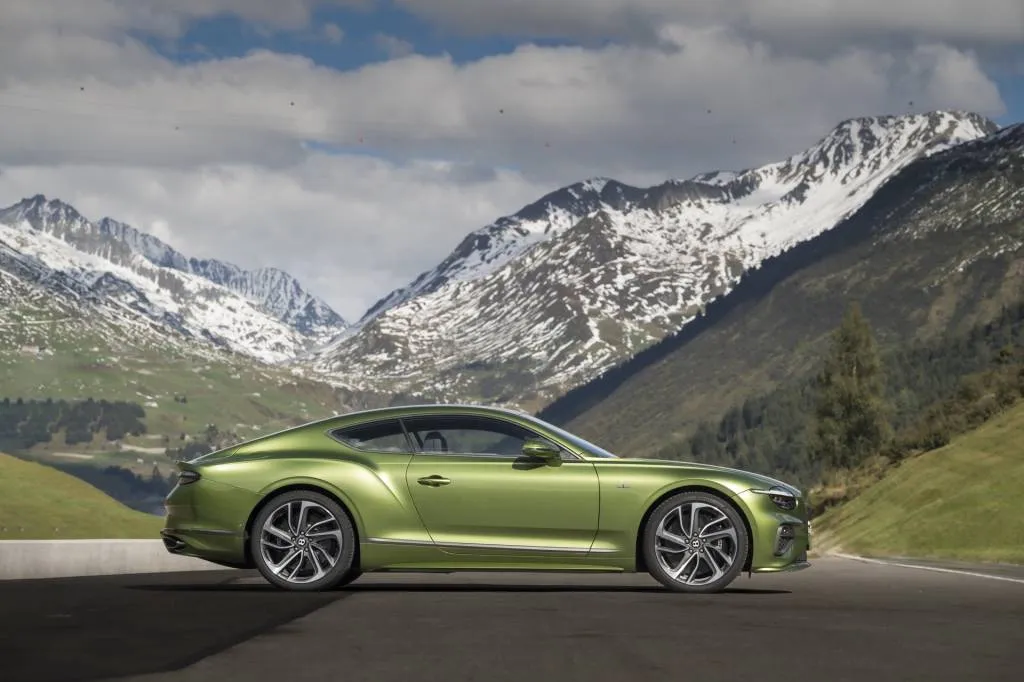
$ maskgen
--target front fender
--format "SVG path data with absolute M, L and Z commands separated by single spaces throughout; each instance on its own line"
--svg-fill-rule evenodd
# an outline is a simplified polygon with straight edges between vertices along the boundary
M 692 490 L 704 490 L 715 493 L 732 503 L 737 509 L 747 524 L 752 545 L 759 540 L 759 528 L 756 515 L 743 497 L 743 491 L 738 491 L 717 481 L 709 479 L 693 479 L 687 478 L 664 486 L 649 497 L 645 504 L 642 521 L 636 526 L 637 537 L 641 533 L 647 517 L 660 502 L 676 493 Z
M 617 471 L 599 471 L 601 499 L 600 529 L 593 545 L 593 550 L 613 553 L 618 556 L 629 557 L 635 556 L 638 538 L 649 514 L 658 503 L 675 493 L 691 490 L 704 490 L 721 496 L 735 505 L 751 527 L 751 535 L 757 537 L 756 523 L 746 502 L 737 496 L 740 492 L 720 481 L 705 477 L 684 477 L 667 479 L 663 472 L 645 469 L 632 471 L 628 476 L 619 475 Z
M 703 478 L 698 479 L 688 478 L 672 481 L 653 491 L 644 502 L 645 512 L 651 510 L 661 499 L 666 498 L 677 491 L 688 489 L 707 489 L 735 502 L 737 497 L 741 493 L 714 480 Z

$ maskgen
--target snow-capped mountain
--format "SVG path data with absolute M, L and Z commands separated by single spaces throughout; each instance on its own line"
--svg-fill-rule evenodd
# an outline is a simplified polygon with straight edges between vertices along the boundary
M 800 449 L 766 441 L 723 454 L 709 442 L 693 451 L 691 437 L 702 421 L 704 437 L 752 416 L 772 434 L 780 413 L 786 414 L 786 436 L 799 438 L 801 408 L 792 401 L 800 392 L 800 382 L 811 377 L 828 351 L 830 336 L 851 301 L 859 301 L 881 351 L 934 348 L 940 356 L 968 338 L 984 342 L 988 334 L 976 335 L 981 324 L 1008 325 L 1024 294 L 1024 126 L 1022 122 L 980 139 L 916 160 L 887 182 L 851 218 L 818 237 L 788 251 L 740 283 L 729 295 L 709 306 L 699 333 L 682 333 L 665 340 L 653 351 L 621 363 L 611 375 L 589 382 L 548 405 L 539 416 L 627 456 L 693 459 L 784 474 L 802 466 Z M 935 390 L 905 376 L 911 389 L 904 407 L 923 410 L 935 397 L 915 404 L 915 390 Z M 955 373 L 974 371 L 970 362 L 951 369 Z M 650 433 L 664 434 L 660 442 L 651 442 Z
M 423 273 L 408 286 L 394 291 L 371 307 L 359 322 L 364 324 L 377 315 L 417 296 L 432 293 L 451 281 L 477 279 L 492 272 L 521 255 L 531 247 L 570 228 L 582 218 L 605 206 L 623 208 L 643 197 L 644 191 L 604 178 L 595 178 L 560 189 L 545 196 L 511 216 L 499 218 L 496 222 L 467 236 L 445 260 L 432 270 Z
M 870 117 L 844 121 L 812 147 L 779 163 L 739 172 L 718 171 L 643 189 L 602 178 L 565 187 L 515 214 L 469 235 L 444 262 L 373 306 L 359 324 L 303 360 L 310 368 L 352 388 L 414 393 L 435 399 L 496 401 L 534 408 L 646 347 L 693 318 L 708 301 L 730 290 L 749 268 L 831 228 L 861 207 L 888 178 L 915 159 L 996 132 L 997 125 L 973 113 L 937 112 L 921 115 Z
M 348 324 L 323 301 L 305 290 L 294 277 L 277 268 L 261 268 L 249 271 L 223 261 L 188 258 L 153 236 L 141 232 L 130 226 L 105 217 L 98 224 L 100 231 L 129 246 L 132 252 L 142 255 L 153 264 L 198 275 L 223 286 L 255 303 L 265 312 L 315 340 L 330 338 Z
M 103 296 L 118 303 L 122 312 L 128 310 L 188 336 L 206 340 L 270 363 L 289 360 L 307 348 L 336 336 L 346 323 L 324 303 L 304 290 L 292 276 L 275 269 L 248 271 L 220 261 L 190 259 L 154 237 L 108 217 L 93 223 L 68 204 L 37 195 L 0 211 L 0 242 L 9 272 L 19 260 L 21 274 L 42 283 L 60 281 L 63 289 L 92 297 Z

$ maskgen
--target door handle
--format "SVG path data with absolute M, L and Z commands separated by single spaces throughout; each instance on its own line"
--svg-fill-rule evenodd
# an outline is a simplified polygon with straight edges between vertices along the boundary
M 452 481 L 449 479 L 439 475 L 434 475 L 426 477 L 419 478 L 418 483 L 422 485 L 433 487 L 437 487 L 450 484 Z

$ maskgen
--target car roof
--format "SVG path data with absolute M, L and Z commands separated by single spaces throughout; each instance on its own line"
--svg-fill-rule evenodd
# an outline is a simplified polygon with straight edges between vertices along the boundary
M 461 414 L 502 415 L 533 420 L 533 416 L 527 412 L 498 406 L 489 406 L 476 404 L 428 403 L 421 404 L 401 405 L 368 409 L 340 414 L 314 423 L 330 423 L 340 425 L 350 423 L 357 423 L 379 419 L 406 417 L 440 414 Z

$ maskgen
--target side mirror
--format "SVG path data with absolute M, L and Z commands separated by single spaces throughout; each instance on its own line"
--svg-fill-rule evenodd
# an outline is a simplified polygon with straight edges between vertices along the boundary
M 554 445 L 544 440 L 538 439 L 529 439 L 523 444 L 522 451 L 523 456 L 542 459 L 550 463 L 561 463 L 561 451 Z

